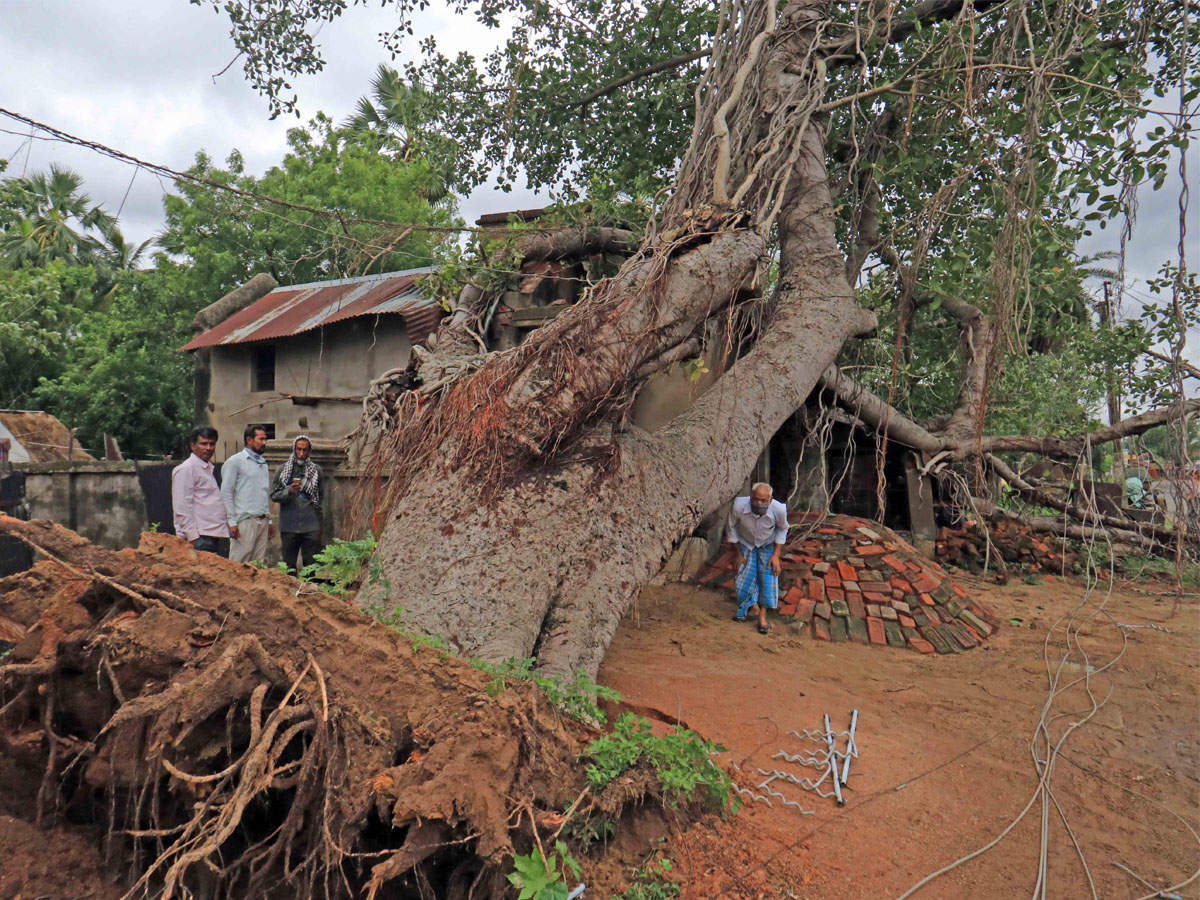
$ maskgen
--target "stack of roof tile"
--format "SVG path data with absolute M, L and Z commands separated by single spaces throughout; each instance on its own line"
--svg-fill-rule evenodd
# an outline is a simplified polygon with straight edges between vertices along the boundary
M 996 553 L 1001 554 L 1009 568 L 1032 572 L 1045 571 L 1054 573 L 1078 571 L 1078 556 L 1061 540 L 1053 536 L 1039 535 L 1026 526 L 1016 522 L 1004 521 L 996 523 L 986 530 L 973 521 L 956 528 L 939 528 L 937 536 L 936 549 L 938 557 L 947 564 L 959 566 L 975 573 L 981 573 L 987 560 L 994 570 Z
M 998 627 L 996 617 L 974 602 L 940 565 L 927 559 L 894 532 L 873 522 L 851 516 L 799 514 L 790 517 L 793 525 L 783 552 L 783 568 L 780 578 L 780 614 L 810 624 L 814 639 L 867 643 L 912 648 L 925 653 L 956 653 L 977 646 Z M 732 546 L 701 575 L 700 581 L 731 589 L 740 557 Z

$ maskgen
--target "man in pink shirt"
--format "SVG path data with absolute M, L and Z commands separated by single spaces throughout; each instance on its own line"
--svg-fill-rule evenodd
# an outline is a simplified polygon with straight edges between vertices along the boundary
M 188 438 L 191 456 L 172 470 L 172 498 L 175 533 L 191 543 L 198 550 L 215 553 L 228 558 L 230 533 L 227 521 L 227 514 L 211 460 L 215 450 L 218 432 L 210 426 L 199 426 L 190 432 Z

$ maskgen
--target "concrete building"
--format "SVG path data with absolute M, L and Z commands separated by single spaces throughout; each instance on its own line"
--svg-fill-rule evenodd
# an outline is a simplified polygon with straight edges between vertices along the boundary
M 412 346 L 425 340 L 435 329 L 443 311 L 438 303 L 420 290 L 415 280 L 429 268 L 384 274 L 277 287 L 203 331 L 181 349 L 197 354 L 198 418 L 214 426 L 221 433 L 215 460 L 222 461 L 242 448 L 242 431 L 248 424 L 264 425 L 270 437 L 284 444 L 301 432 L 322 443 L 339 441 L 358 424 L 362 398 L 371 381 L 386 370 L 406 365 Z

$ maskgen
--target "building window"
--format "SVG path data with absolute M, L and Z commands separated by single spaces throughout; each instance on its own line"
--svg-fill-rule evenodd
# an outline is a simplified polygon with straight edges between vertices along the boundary
M 271 344 L 260 344 L 253 347 L 252 372 L 252 391 L 275 391 L 275 346 Z
M 253 423 L 253 427 L 265 430 L 267 438 L 270 440 L 274 440 L 276 436 L 276 428 L 274 423 Z

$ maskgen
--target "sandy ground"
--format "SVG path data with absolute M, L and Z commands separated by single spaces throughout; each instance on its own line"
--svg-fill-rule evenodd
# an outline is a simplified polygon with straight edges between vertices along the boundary
M 636 614 L 623 624 L 600 674 L 600 682 L 618 688 L 626 702 L 676 718 L 730 749 L 724 760 L 741 765 L 747 787 L 760 780 L 755 767 L 776 768 L 772 753 L 802 748 L 786 731 L 819 728 L 825 713 L 842 729 L 857 708 L 860 756 L 852 765 L 845 807 L 807 792 L 790 793 L 814 814 L 751 803 L 729 823 L 702 824 L 672 838 L 670 850 L 687 897 L 877 898 L 899 896 L 923 877 L 994 840 L 1033 800 L 1038 781 L 1029 744 L 1048 700 L 1050 680 L 1066 653 L 1065 625 L 1081 626 L 1058 683 L 1079 682 L 1057 696 L 1047 716 L 1053 741 L 1092 710 L 1088 687 L 1101 709 L 1066 738 L 1049 776 L 1053 801 L 1047 808 L 1047 897 L 1090 897 L 1089 872 L 1098 897 L 1135 897 L 1154 893 L 1116 865 L 1127 866 L 1157 889 L 1181 882 L 1200 867 L 1200 843 L 1179 817 L 1197 826 L 1200 621 L 1196 596 L 1184 596 L 1174 616 L 1166 585 L 1119 583 L 1111 593 L 1102 584 L 1085 602 L 1083 582 L 1049 577 L 1036 586 L 1018 582 L 1001 588 L 969 577 L 961 580 L 1006 624 L 982 649 L 953 656 L 930 656 L 884 647 L 823 643 L 778 622 L 767 637 L 729 621 L 730 603 L 724 592 L 683 585 L 647 589 Z M 1028 895 L 1038 879 L 1043 809 L 1041 797 L 998 845 L 932 882 L 916 896 L 980 898 Z M 1111 666 L 1084 679 L 1083 652 L 1092 667 Z M 1195 882 L 1179 892 L 1186 897 L 1200 896 Z M 1119 628 L 1116 623 L 1167 628 Z M 1062 818 L 1078 842 L 1082 863 Z

